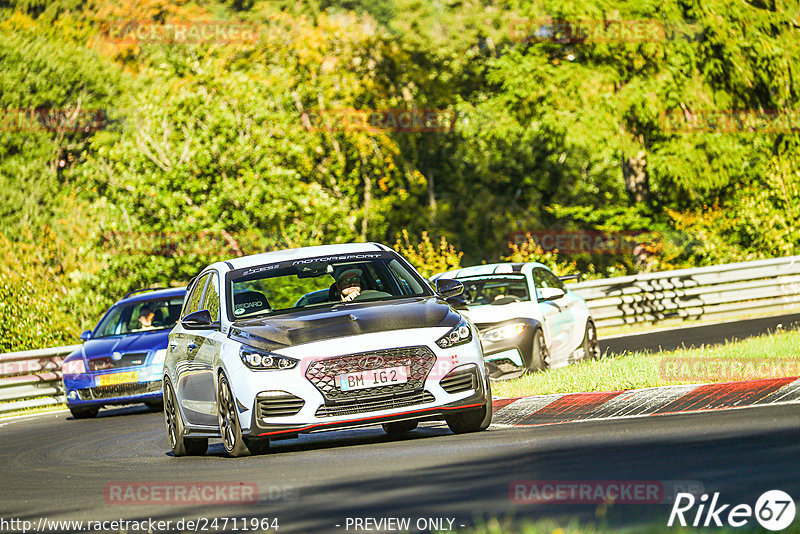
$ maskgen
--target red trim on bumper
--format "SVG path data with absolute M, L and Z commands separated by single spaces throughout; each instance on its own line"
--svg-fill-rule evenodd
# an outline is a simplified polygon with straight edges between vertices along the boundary
M 296 433 L 306 431 L 313 428 L 334 425 L 338 425 L 357 422 L 388 418 L 399 416 L 432 411 L 445 410 L 455 410 L 479 407 L 484 406 L 477 402 L 476 404 L 454 407 L 438 407 L 415 410 L 397 413 L 388 415 L 368 417 L 342 421 L 319 423 L 293 429 L 269 432 L 259 434 L 259 437 L 287 433 Z

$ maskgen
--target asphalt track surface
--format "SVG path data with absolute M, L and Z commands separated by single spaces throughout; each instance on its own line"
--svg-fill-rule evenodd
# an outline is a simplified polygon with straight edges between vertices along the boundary
M 412 529 L 426 518 L 452 519 L 455 530 L 494 519 L 519 524 L 527 520 L 551 519 L 562 524 L 574 520 L 592 523 L 606 530 L 647 525 L 665 528 L 671 504 L 517 503 L 512 501 L 514 481 L 641 481 L 645 482 L 682 481 L 709 493 L 720 492 L 721 502 L 753 504 L 765 490 L 780 489 L 800 499 L 797 459 L 800 455 L 800 403 L 700 413 L 570 423 L 532 427 L 491 427 L 487 432 L 453 436 L 444 424 L 428 423 L 402 437 L 388 437 L 378 428 L 315 434 L 275 443 L 266 455 L 236 459 L 227 458 L 219 440 L 213 440 L 205 457 L 174 458 L 168 450 L 162 415 L 138 406 L 102 410 L 98 419 L 74 420 L 65 412 L 0 421 L 0 519 L 64 519 L 77 520 L 230 518 L 250 518 L 277 518 L 281 532 L 368 532 L 348 527 L 348 518 L 410 518 Z M 656 350 L 723 342 L 774 331 L 778 324 L 788 329 L 800 324 L 800 314 L 774 318 L 758 319 L 601 340 L 602 349 L 617 353 L 634 350 Z M 109 499 L 108 488 L 137 482 L 158 485 L 201 483 L 240 483 L 257 486 L 257 502 L 245 504 L 120 504 Z
M 755 504 L 759 495 L 768 489 L 782 489 L 797 499 L 800 495 L 797 459 L 800 455 L 800 404 L 529 427 L 493 427 L 482 433 L 453 436 L 445 426 L 430 423 L 401 438 L 385 436 L 380 428 L 316 434 L 276 443 L 266 455 L 238 459 L 226 458 L 221 443 L 213 439 L 207 456 L 175 458 L 168 451 L 162 416 L 138 407 L 103 410 L 97 419 L 75 421 L 66 412 L 0 422 L 0 517 L 28 519 L 172 519 L 204 517 L 277 517 L 281 532 L 356 532 L 346 528 L 348 518 L 410 517 L 412 524 L 421 518 L 452 518 L 456 529 L 492 518 L 523 520 L 552 519 L 564 523 L 571 519 L 599 524 L 605 530 L 646 525 L 665 526 L 671 505 L 633 504 L 613 505 L 553 503 L 513 504 L 508 490 L 514 481 L 691 481 L 701 483 L 706 493 L 720 492 L 722 502 Z M 124 505 L 108 503 L 104 495 L 105 485 L 133 482 L 209 482 L 214 481 L 257 483 L 259 502 L 245 505 Z
M 774 333 L 779 327 L 785 330 L 794 329 L 800 329 L 800 314 L 742 320 L 708 325 L 680 327 L 638 334 L 629 334 L 624 336 L 606 339 L 599 335 L 600 348 L 603 353 L 617 354 L 636 351 L 650 351 L 654 352 L 672 350 L 684 347 L 688 348 L 723 343 L 769 333 Z

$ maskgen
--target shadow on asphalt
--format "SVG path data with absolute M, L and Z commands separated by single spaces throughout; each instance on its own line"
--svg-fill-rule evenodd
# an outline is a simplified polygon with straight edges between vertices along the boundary
M 754 504 L 758 496 L 768 489 L 781 489 L 792 495 L 800 495 L 800 480 L 797 476 L 796 459 L 800 453 L 800 431 L 795 423 L 800 408 L 794 405 L 706 414 L 673 415 L 623 420 L 558 425 L 544 429 L 491 429 L 485 433 L 454 436 L 445 428 L 421 428 L 399 439 L 359 431 L 350 437 L 329 433 L 326 437 L 275 445 L 274 451 L 246 462 L 216 457 L 223 454 L 218 443 L 210 449 L 212 463 L 190 462 L 195 479 L 246 480 L 258 482 L 261 488 L 291 484 L 297 488 L 295 500 L 271 500 L 265 495 L 255 505 L 231 507 L 187 506 L 172 509 L 163 519 L 220 516 L 255 518 L 278 517 L 283 532 L 345 532 L 346 517 L 443 517 L 456 518 L 456 526 L 497 518 L 513 517 L 518 521 L 547 518 L 562 521 L 596 522 L 600 527 L 615 528 L 667 524 L 670 504 L 594 504 L 512 503 L 511 484 L 516 481 L 669 481 L 700 482 L 706 493 L 721 492 L 721 502 Z M 326 474 L 336 476 L 336 482 L 317 483 L 306 464 L 319 465 L 317 459 L 307 456 L 334 447 L 343 453 L 326 467 Z M 416 460 L 432 449 L 440 453 L 443 446 L 453 450 L 452 461 L 426 466 Z M 342 447 L 370 445 L 362 450 L 346 452 Z

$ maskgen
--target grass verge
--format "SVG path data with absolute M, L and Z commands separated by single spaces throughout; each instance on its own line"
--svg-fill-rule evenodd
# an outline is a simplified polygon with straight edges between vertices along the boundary
M 713 383 L 785 377 L 800 376 L 800 332 L 795 330 L 754 337 L 741 341 L 688 350 L 684 349 L 658 353 L 636 352 L 602 358 L 597 361 L 583 362 L 564 368 L 526 375 L 516 379 L 494 382 L 491 388 L 495 397 L 513 397 L 561 393 L 600 391 L 614 391 L 672 385 Z

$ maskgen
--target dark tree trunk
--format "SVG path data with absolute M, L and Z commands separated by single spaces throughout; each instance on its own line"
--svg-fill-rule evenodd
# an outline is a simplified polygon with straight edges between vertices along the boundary
M 627 157 L 623 156 L 622 169 L 626 189 L 630 197 L 632 202 L 648 202 L 650 199 L 650 194 L 649 177 L 647 167 L 646 152 L 640 151 L 635 157 Z

